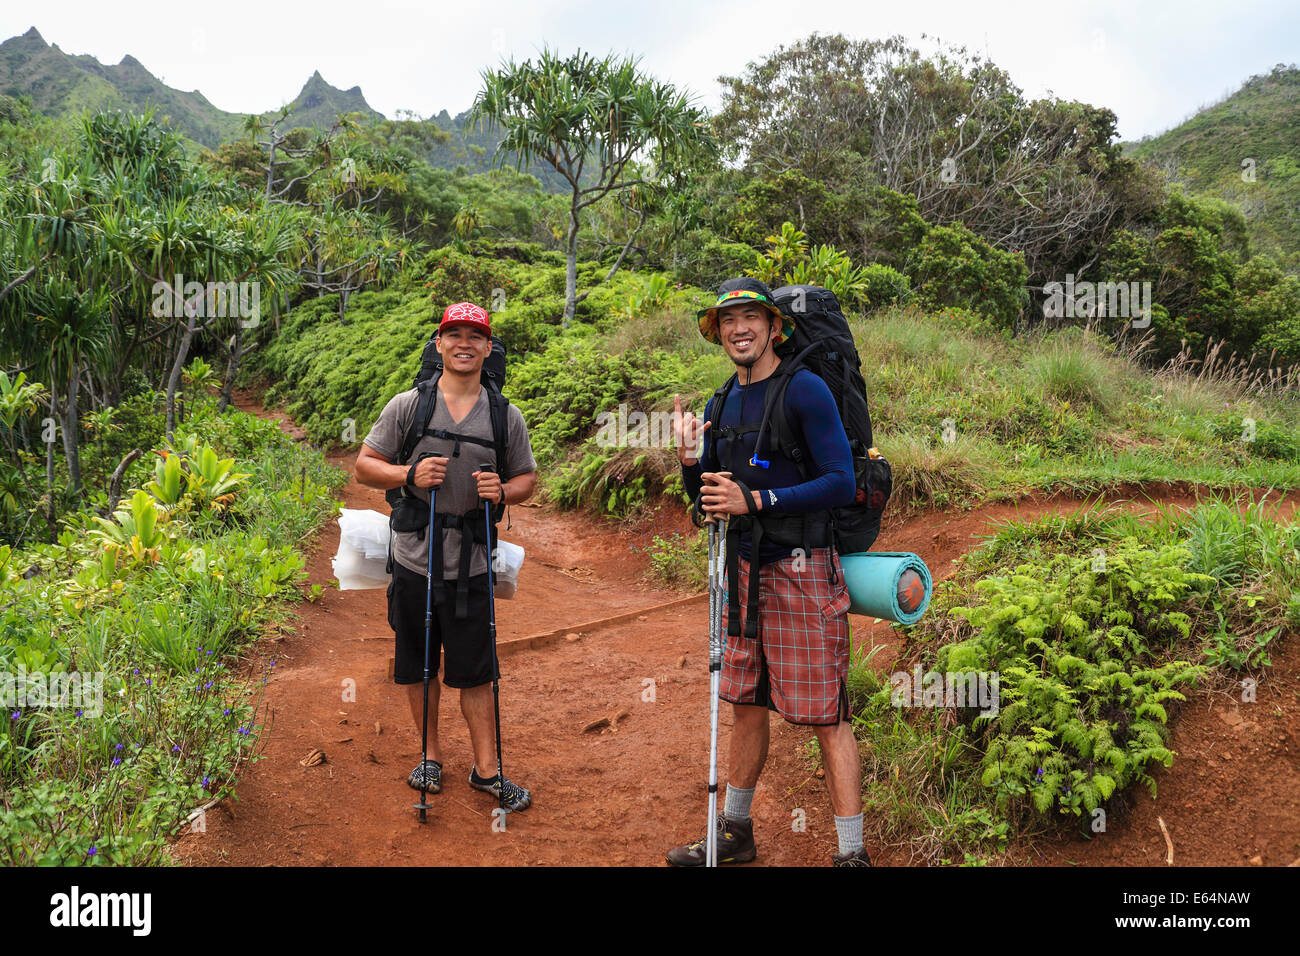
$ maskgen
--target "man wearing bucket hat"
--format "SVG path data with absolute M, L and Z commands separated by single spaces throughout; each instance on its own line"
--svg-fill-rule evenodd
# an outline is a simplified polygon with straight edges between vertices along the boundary
M 524 810 L 532 802 L 529 791 L 507 779 L 497 779 L 492 682 L 497 676 L 490 634 L 487 548 L 478 536 L 485 522 L 484 501 L 502 505 L 521 503 L 532 495 L 537 475 L 526 426 L 517 406 L 506 406 L 506 462 L 498 461 L 487 388 L 482 383 L 482 369 L 492 350 L 489 313 L 473 303 L 455 303 L 445 309 L 434 343 L 442 364 L 433 411 L 409 459 L 399 463 L 404 439 L 416 416 L 419 388 L 396 394 L 386 405 L 357 453 L 356 479 L 371 488 L 390 489 L 406 486 L 428 506 L 430 489 L 436 489 L 435 513 L 426 532 L 442 534 L 441 547 L 430 549 L 415 531 L 394 533 L 393 580 L 388 590 L 389 622 L 395 633 L 394 683 L 406 685 L 417 733 L 422 732 L 425 643 L 429 639 L 431 667 L 436 675 L 440 651 L 445 654 L 444 684 L 460 689 L 460 704 L 470 732 L 474 763 L 469 775 L 470 786 L 497 796 L 508 810 Z M 435 794 L 441 789 L 442 753 L 438 737 L 438 680 L 430 682 L 430 757 L 412 771 L 408 784 Z M 434 609 L 430 632 L 426 633 L 428 551 L 434 554 L 434 593 L 442 595 Z M 479 468 L 490 459 L 493 470 Z
M 760 461 L 754 449 L 767 389 L 782 360 L 772 348 L 793 333 L 793 321 L 778 309 L 767 286 L 755 278 L 734 278 L 721 283 L 715 303 L 697 313 L 701 335 L 721 346 L 734 364 L 737 378 L 709 401 L 703 421 L 675 404 L 674 431 L 685 488 L 705 513 L 724 514 L 741 527 L 737 581 L 728 581 L 733 597 L 739 593 L 741 631 L 728 633 L 722 661 L 720 697 L 733 705 L 728 781 L 723 812 L 716 821 L 718 860 L 723 863 L 746 863 L 757 856 L 749 807 L 769 748 L 769 710 L 775 710 L 789 723 L 812 726 L 819 742 L 834 811 L 839 850 L 832 859 L 835 866 L 870 866 L 862 835 L 860 759 L 851 724 L 846 685 L 849 656 L 848 610 L 850 599 L 826 520 L 829 509 L 851 502 L 856 492 L 849 443 L 830 389 L 817 374 L 802 368 L 791 377 L 785 393 L 785 413 L 806 453 L 809 480 L 805 480 L 796 462 L 781 457 L 774 448 Z M 667 852 L 669 864 L 700 867 L 706 860 L 706 838 Z M 746 596 L 758 577 L 757 628 L 748 619 Z

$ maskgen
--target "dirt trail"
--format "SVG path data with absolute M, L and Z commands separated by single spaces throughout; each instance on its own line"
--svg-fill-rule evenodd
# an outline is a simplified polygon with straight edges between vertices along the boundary
M 688 529 L 684 515 L 666 512 L 640 530 L 545 508 L 514 507 L 505 539 L 524 545 L 528 556 L 516 599 L 497 603 L 500 642 L 647 608 L 629 621 L 503 656 L 501 685 L 503 748 L 507 775 L 534 790 L 534 806 L 510 817 L 505 833 L 492 832 L 493 799 L 467 787 L 471 750 L 455 692 L 444 688 L 441 714 L 445 780 L 425 826 L 418 824 L 405 778 L 419 759 L 420 737 L 405 700 L 387 677 L 393 649 L 383 590 L 341 592 L 327 586 L 321 601 L 300 605 L 295 633 L 273 639 L 274 676 L 266 688 L 272 717 L 263 760 L 246 770 L 235 796 L 206 814 L 206 833 L 188 833 L 176 843 L 177 858 L 190 865 L 662 865 L 666 848 L 699 835 L 704 821 L 708 741 L 705 603 L 653 610 L 685 595 L 645 585 L 646 547 L 655 532 Z M 834 825 L 825 783 L 810 772 L 802 750 L 812 735 L 773 716 L 771 753 L 752 806 L 761 865 L 826 865 L 835 847 Z M 916 551 L 939 578 L 998 521 L 1080 508 L 1078 500 L 1059 497 L 985 508 L 980 514 L 928 515 L 887 523 L 880 540 L 889 550 Z M 1259 780 L 1244 754 L 1239 764 L 1218 768 L 1221 787 L 1193 791 L 1186 807 L 1160 805 L 1167 824 L 1195 826 L 1240 817 Z M 1259 733 L 1284 746 L 1278 767 L 1290 760 L 1290 780 L 1271 789 L 1274 808 L 1279 834 L 1295 823 L 1300 776 L 1284 741 L 1294 742 L 1298 654 L 1291 649 L 1263 684 L 1286 690 L 1284 730 L 1254 716 Z M 338 524 L 330 521 L 309 544 L 309 584 L 329 584 L 338 543 Z M 1105 843 L 1132 853 L 1089 860 L 1098 863 L 1151 862 L 1144 830 L 1140 847 L 1118 820 Z M 897 632 L 856 615 L 852 620 L 855 647 L 894 643 Z M 383 493 L 352 482 L 342 492 L 347 507 L 386 511 Z M 262 410 L 253 394 L 236 394 L 236 405 L 296 431 L 283 414 Z M 720 720 L 720 776 L 724 779 L 730 720 L 725 706 Z M 880 865 L 906 865 L 906 855 L 873 846 L 873 857 Z M 1050 862 L 1079 861 L 1079 850 L 1064 842 Z M 298 764 L 314 747 L 325 751 L 327 762 L 307 768 Z M 583 732 L 592 721 L 621 714 L 613 729 Z M 355 680 L 355 700 L 343 701 L 346 679 Z M 804 811 L 806 830 L 792 829 L 796 809 Z M 350 472 L 356 455 L 331 458 Z M 1222 792 L 1238 794 L 1235 807 L 1221 800 Z M 1124 506 L 1149 511 L 1151 504 L 1133 500 Z M 1192 504 L 1191 493 L 1164 500 Z M 1179 863 L 1213 862 L 1184 855 Z M 1195 714 L 1182 721 L 1195 734 Z

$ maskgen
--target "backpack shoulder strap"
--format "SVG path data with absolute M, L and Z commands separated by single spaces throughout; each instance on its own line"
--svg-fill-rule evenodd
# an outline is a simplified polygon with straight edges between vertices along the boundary
M 437 394 L 437 385 L 440 371 L 417 385 L 417 399 L 415 413 L 402 445 L 399 463 L 404 464 L 408 462 L 414 452 L 415 447 L 422 437 L 436 406 Z
M 807 467 L 802 450 L 793 440 L 793 433 L 786 407 L 786 393 L 795 375 L 801 368 L 794 362 L 783 362 L 768 388 L 762 419 L 755 445 L 755 458 L 774 447 L 780 455 L 794 461 L 804 479 L 808 478 Z
M 709 431 L 712 435 L 712 442 L 719 465 L 723 470 L 731 470 L 730 457 L 732 442 L 728 440 L 728 461 L 724 463 L 719 452 L 719 425 L 727 396 L 730 391 L 737 381 L 737 374 L 733 372 L 726 382 L 715 391 L 712 404 L 712 413 L 706 417 L 706 421 L 710 423 Z
M 509 428 L 508 413 L 509 403 L 500 390 L 491 384 L 483 386 L 487 391 L 491 424 L 495 448 L 498 471 L 502 481 L 508 481 L 512 476 L 508 470 L 508 438 Z

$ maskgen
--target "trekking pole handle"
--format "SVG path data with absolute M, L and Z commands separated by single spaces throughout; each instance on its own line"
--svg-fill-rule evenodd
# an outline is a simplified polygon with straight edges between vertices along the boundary
M 705 524 L 714 524 L 720 521 L 725 522 L 725 518 L 721 518 L 717 513 L 713 513 L 705 512 L 704 520 Z M 731 478 L 732 473 L 727 471 L 713 473 L 721 477 Z

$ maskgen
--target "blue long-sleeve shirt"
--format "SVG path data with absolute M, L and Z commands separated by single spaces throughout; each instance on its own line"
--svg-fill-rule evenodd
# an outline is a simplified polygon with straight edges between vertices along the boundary
M 822 511 L 852 503 L 856 490 L 849 444 L 833 396 L 822 378 L 804 368 L 793 375 L 784 395 L 785 409 L 799 447 L 803 449 L 813 477 L 805 483 L 794 461 L 780 457 L 768 437 L 763 458 L 771 463 L 767 469 L 750 465 L 758 435 L 755 431 L 737 437 L 728 463 L 728 440 L 714 441 L 716 428 L 759 423 L 772 376 L 745 386 L 738 381 L 728 393 L 721 418 L 705 433 L 699 463 L 681 468 L 686 493 L 694 500 L 702 487 L 701 473 L 727 470 L 752 490 L 770 490 L 777 500 L 765 493 L 760 514 L 795 514 Z M 760 565 L 789 557 L 790 548 L 765 540 L 759 558 Z M 741 555 L 751 561 L 750 534 L 741 535 Z M 704 410 L 706 419 L 714 413 L 712 398 Z

